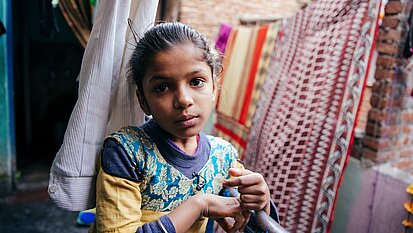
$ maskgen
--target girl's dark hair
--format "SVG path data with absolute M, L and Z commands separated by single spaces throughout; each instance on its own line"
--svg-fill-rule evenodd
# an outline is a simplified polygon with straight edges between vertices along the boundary
M 175 46 L 191 43 L 195 46 L 203 51 L 204 60 L 211 68 L 213 79 L 219 74 L 221 67 L 217 58 L 212 53 L 206 38 L 190 26 L 179 22 L 165 22 L 155 26 L 147 31 L 145 33 L 142 38 L 140 38 L 133 53 L 130 61 L 130 65 L 132 73 L 132 79 L 137 86 L 140 93 L 143 93 L 142 86 L 142 81 L 155 56 L 160 52 L 173 48 Z

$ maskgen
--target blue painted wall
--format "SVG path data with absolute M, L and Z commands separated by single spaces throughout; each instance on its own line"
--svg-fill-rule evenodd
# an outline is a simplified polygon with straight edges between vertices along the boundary
M 6 0 L 0 0 L 0 19 L 6 27 L 6 34 L 0 37 L 0 192 L 7 192 L 11 190 L 13 181 L 14 164 L 15 160 L 14 151 L 14 121 L 13 98 L 13 79 L 12 50 L 11 52 L 12 44 L 11 12 L 11 8 L 10 3 Z

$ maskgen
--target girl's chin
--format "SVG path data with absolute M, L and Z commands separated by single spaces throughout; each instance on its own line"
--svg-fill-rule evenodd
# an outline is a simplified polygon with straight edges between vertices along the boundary
M 186 130 L 182 131 L 183 130 L 178 130 L 173 133 L 172 136 L 178 139 L 188 139 L 197 136 L 201 130 L 196 129 L 198 128 L 193 128 L 189 129 L 187 128 Z

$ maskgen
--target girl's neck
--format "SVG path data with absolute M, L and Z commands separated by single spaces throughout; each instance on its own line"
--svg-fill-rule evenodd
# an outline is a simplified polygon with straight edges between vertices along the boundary
M 178 138 L 170 137 L 170 140 L 178 147 L 187 154 L 190 155 L 194 155 L 197 149 L 198 145 L 198 135 L 188 138 Z
M 161 134 L 163 134 L 169 143 L 172 143 L 177 147 L 188 155 L 193 155 L 197 152 L 198 146 L 199 136 L 199 132 L 198 134 L 188 138 L 179 138 L 174 136 L 170 134 L 159 126 L 154 119 L 149 120 L 160 130 Z

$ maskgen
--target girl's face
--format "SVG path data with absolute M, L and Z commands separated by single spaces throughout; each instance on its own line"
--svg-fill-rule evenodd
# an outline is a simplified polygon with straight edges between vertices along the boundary
M 197 135 L 201 130 L 207 121 L 213 106 L 215 86 L 210 66 L 203 59 L 202 50 L 189 43 L 183 45 L 175 46 L 168 50 L 158 53 L 154 58 L 152 66 L 149 67 L 142 81 L 143 97 L 140 92 L 138 95 L 141 106 L 145 113 L 152 116 L 160 126 L 172 136 L 172 140 L 188 139 Z

